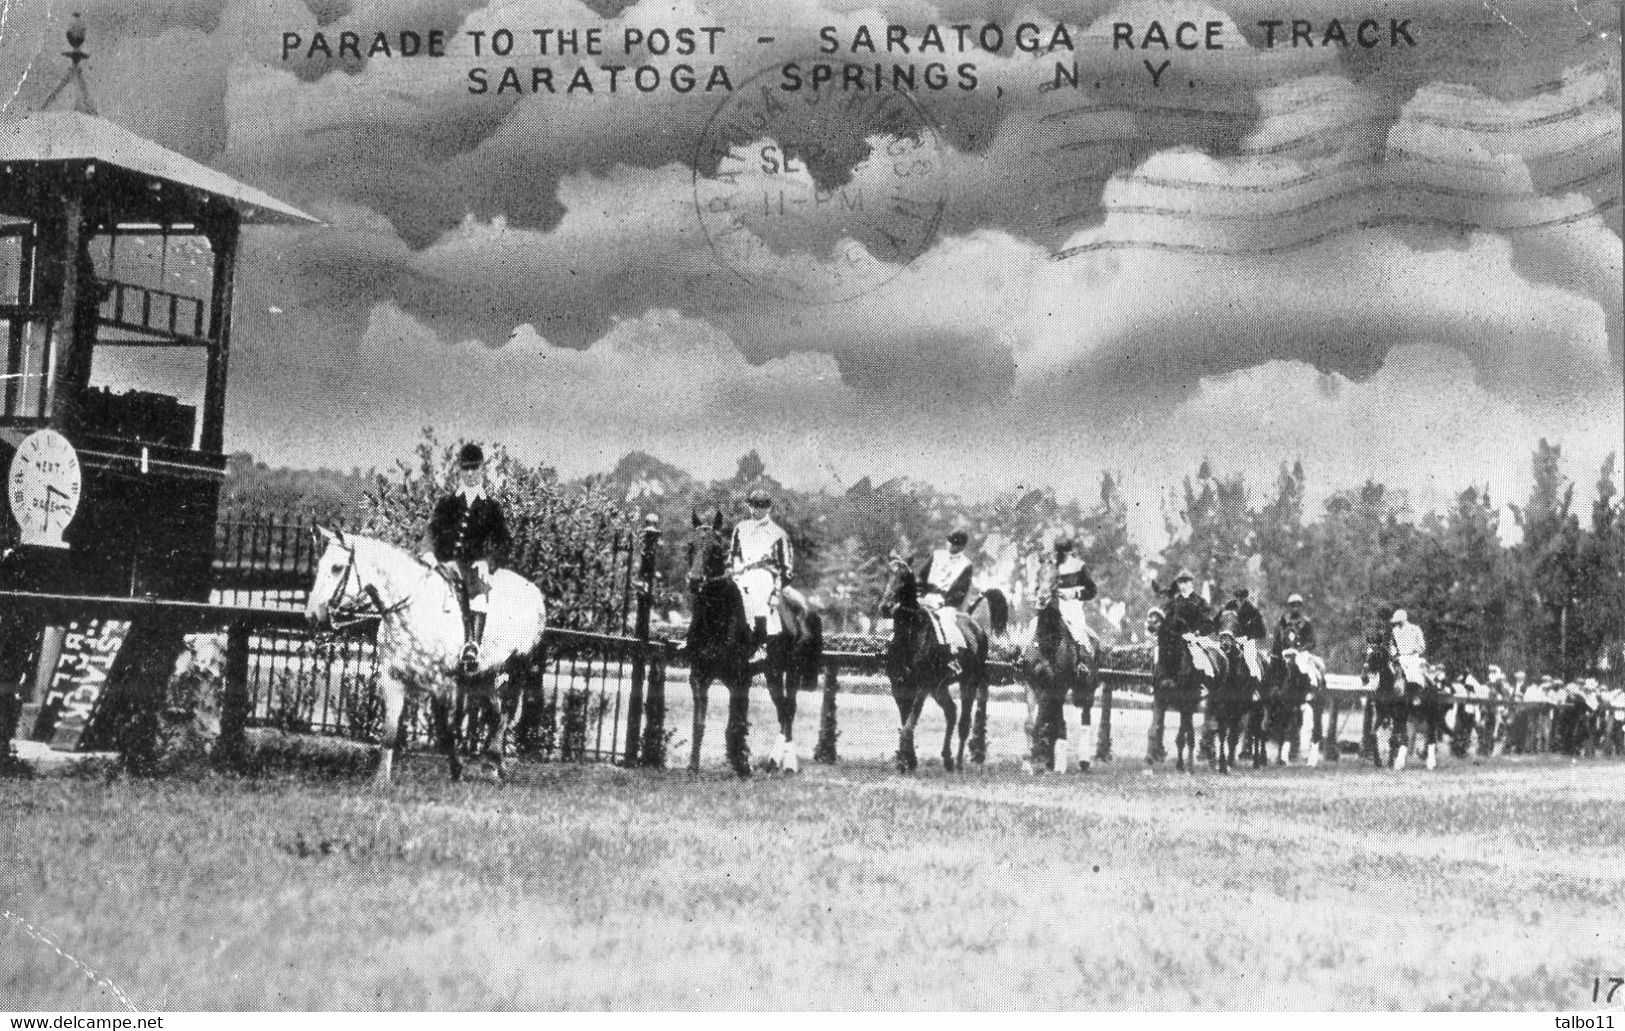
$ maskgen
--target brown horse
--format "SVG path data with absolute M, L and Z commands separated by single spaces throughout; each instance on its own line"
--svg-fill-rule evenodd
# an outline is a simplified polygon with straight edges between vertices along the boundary
M 1063 772 L 1067 765 L 1064 752 L 1057 756 L 1057 744 L 1066 734 L 1064 707 L 1069 698 L 1080 710 L 1080 723 L 1076 746 L 1080 771 L 1088 771 L 1092 754 L 1092 712 L 1098 683 L 1099 649 L 1096 641 L 1078 642 L 1063 621 L 1059 608 L 1053 602 L 1039 611 L 1033 642 L 1023 651 L 1022 664 L 1026 686 L 1027 713 L 1026 728 L 1030 753 L 1023 766 L 1029 773 L 1056 769 L 1058 760 Z
M 756 644 L 745 614 L 742 595 L 731 574 L 728 557 L 729 536 L 719 510 L 709 522 L 692 515 L 693 534 L 687 546 L 688 576 L 693 612 L 684 652 L 690 664 L 690 682 L 694 700 L 690 769 L 697 772 L 707 712 L 709 686 L 719 680 L 729 691 L 729 713 L 725 741 L 729 764 L 740 777 L 750 775 L 749 732 L 749 689 L 756 670 L 749 661 Z M 779 733 L 771 762 L 786 772 L 795 772 L 798 764 L 792 733 L 800 687 L 816 683 L 822 652 L 822 620 L 817 612 L 796 612 L 781 604 L 785 631 L 768 639 L 765 662 L 761 669 L 776 710 Z
M 930 613 L 919 604 L 917 572 L 894 554 L 890 563 L 891 573 L 882 599 L 881 612 L 893 620 L 893 637 L 886 656 L 887 673 L 900 716 L 899 743 L 896 760 L 900 772 L 912 772 L 918 765 L 913 736 L 927 697 L 935 698 L 945 715 L 946 729 L 941 753 L 945 769 L 963 768 L 974 710 L 979 716 L 979 729 L 984 732 L 988 687 L 987 661 L 989 638 L 967 613 L 956 613 L 956 623 L 968 646 L 952 650 L 938 640 Z M 981 595 L 988 603 L 992 633 L 1003 634 L 1008 621 L 1008 605 L 1002 593 L 993 589 Z M 957 710 L 958 744 L 957 759 L 952 748 L 957 709 L 948 686 L 956 680 L 960 683 L 960 705 Z M 985 761 L 982 747 L 972 747 L 972 759 L 977 762 Z
M 1215 766 L 1220 773 L 1228 773 L 1235 764 L 1238 748 L 1244 731 L 1257 710 L 1261 685 L 1249 666 L 1243 653 L 1243 642 L 1238 633 L 1239 619 L 1233 611 L 1225 611 L 1220 617 L 1219 645 L 1225 660 L 1223 674 L 1215 679 L 1207 698 L 1204 734 L 1212 727 Z
M 1171 708 L 1179 713 L 1180 725 L 1176 735 L 1176 768 L 1181 771 L 1194 768 L 1198 740 L 1194 722 L 1195 713 L 1216 682 L 1224 677 L 1227 665 L 1222 654 L 1209 653 L 1220 668 L 1213 675 L 1197 668 L 1187 642 L 1180 639 L 1177 658 L 1172 675 L 1167 672 L 1160 654 L 1154 667 L 1153 704 L 1151 728 L 1148 732 L 1146 762 L 1152 765 L 1165 759 L 1164 735 L 1167 711 Z M 1147 619 L 1147 629 L 1154 639 L 1162 627 L 1161 615 L 1154 611 Z

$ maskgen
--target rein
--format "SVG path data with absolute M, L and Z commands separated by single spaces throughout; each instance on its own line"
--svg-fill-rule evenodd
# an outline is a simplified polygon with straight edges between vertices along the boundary
M 411 595 L 392 605 L 386 605 L 374 584 L 362 584 L 359 591 L 361 596 L 355 603 L 346 603 L 344 599 L 346 587 L 353 574 L 357 579 L 355 551 L 353 547 L 349 549 L 349 559 L 343 573 L 330 596 L 328 606 L 330 624 L 335 632 L 341 632 L 375 620 L 380 621 L 403 610 L 411 600 Z

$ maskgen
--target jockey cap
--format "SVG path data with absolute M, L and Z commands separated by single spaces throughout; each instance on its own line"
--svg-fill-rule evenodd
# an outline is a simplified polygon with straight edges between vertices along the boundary
M 1189 581 L 1194 582 L 1194 574 L 1187 568 L 1181 568 L 1174 579 L 1176 584 L 1183 581 Z
M 1288 597 L 1287 602 L 1289 605 L 1296 604 L 1304 604 L 1304 599 L 1301 594 L 1294 592 Z
M 1242 588 L 1237 588 L 1233 593 L 1235 598 L 1241 600 L 1247 600 L 1250 596 L 1250 590 L 1242 586 Z
M 749 505 L 756 508 L 771 508 L 773 503 L 771 498 L 765 490 L 758 488 L 751 491 L 748 495 L 746 500 Z
M 947 540 L 950 545 L 963 547 L 968 541 L 968 534 L 963 529 L 957 529 L 948 534 Z
M 1390 619 L 1390 624 L 1399 624 L 1408 622 L 1408 613 L 1403 608 L 1395 610 Z
M 472 443 L 466 443 L 460 450 L 458 454 L 458 463 L 461 468 L 467 469 L 478 468 L 484 464 L 485 456 L 479 445 Z
M 1068 538 L 1063 537 L 1057 539 L 1053 545 L 1055 553 L 1059 555 L 1070 553 L 1074 548 L 1074 542 Z

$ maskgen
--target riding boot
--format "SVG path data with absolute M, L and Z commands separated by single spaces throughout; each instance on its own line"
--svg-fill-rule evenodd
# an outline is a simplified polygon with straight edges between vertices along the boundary
M 767 644 L 768 640 L 767 621 L 766 617 L 759 617 L 754 620 L 753 633 L 754 648 L 748 663 L 754 665 L 764 663 L 767 657 Z
M 461 670 L 466 675 L 473 675 L 479 671 L 481 648 L 486 621 L 486 612 L 471 611 L 465 624 L 465 635 L 466 641 L 461 658 Z

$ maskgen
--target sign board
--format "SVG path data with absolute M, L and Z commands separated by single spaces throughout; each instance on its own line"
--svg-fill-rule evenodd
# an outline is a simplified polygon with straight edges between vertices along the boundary
M 46 740 L 54 750 L 75 751 L 103 699 L 111 670 L 130 629 L 129 621 L 92 619 L 73 622 L 69 626 L 51 684 L 41 709 L 34 736 L 38 740 Z

